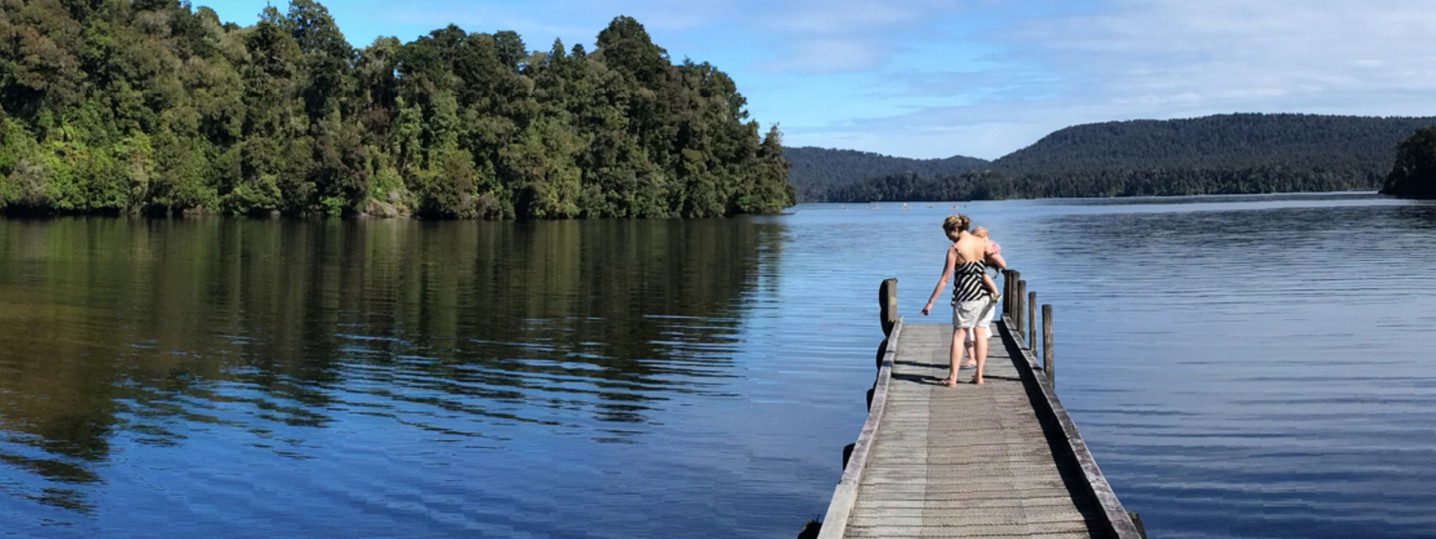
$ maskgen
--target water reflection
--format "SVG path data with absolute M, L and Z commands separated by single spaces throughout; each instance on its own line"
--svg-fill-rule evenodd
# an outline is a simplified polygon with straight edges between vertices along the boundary
M 231 219 L 149 220 L 72 218 L 43 221 L 0 220 L 0 390 L 0 465 L 29 475 L 0 482 L 1 493 L 83 513 L 92 510 L 83 486 L 104 484 L 117 447 L 186 445 L 193 437 L 220 438 L 294 459 L 335 458 L 312 440 L 317 429 L 343 428 L 357 416 L 382 422 L 367 427 L 432 436 L 439 440 L 504 440 L 523 425 L 582 432 L 599 441 L 624 442 L 675 394 L 706 393 L 731 374 L 731 357 L 739 342 L 739 326 L 758 278 L 779 256 L 782 225 L 772 221 L 575 221 L 546 223 L 308 222 Z
M 1424 202 L 1399 208 L 1398 217 L 1402 224 L 1407 227 L 1419 229 L 1436 229 L 1436 201 L 1424 201 Z

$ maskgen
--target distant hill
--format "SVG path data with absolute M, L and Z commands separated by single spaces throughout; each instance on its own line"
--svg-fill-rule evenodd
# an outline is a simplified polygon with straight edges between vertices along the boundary
M 1398 144 L 1420 128 L 1436 125 L 1436 118 L 1339 116 L 1295 114 L 1229 114 L 1190 119 L 1118 121 L 1075 126 L 1056 131 L 1030 146 L 993 161 L 988 169 L 958 173 L 893 173 L 830 187 L 824 193 L 829 201 L 916 200 L 1224 194 L 1351 190 L 1377 190 L 1394 165 Z
M 789 173 L 789 181 L 794 185 L 800 201 L 817 201 L 825 199 L 825 192 L 829 187 L 896 173 L 909 172 L 922 176 L 935 176 L 941 174 L 957 174 L 991 165 L 987 160 L 959 155 L 941 159 L 916 159 L 896 157 L 869 152 L 811 147 L 784 147 L 784 157 L 792 163 Z
M 1436 124 L 1436 118 L 1392 118 L 1291 114 L 1229 114 L 1177 120 L 1136 120 L 1079 125 L 1053 132 L 1032 145 L 995 160 L 995 168 L 1023 173 L 1122 168 L 1147 169 L 1165 167 L 1238 169 L 1262 166 L 1304 166 L 1318 169 L 1362 171 L 1384 176 L 1391 169 L 1399 143 L 1419 128 Z

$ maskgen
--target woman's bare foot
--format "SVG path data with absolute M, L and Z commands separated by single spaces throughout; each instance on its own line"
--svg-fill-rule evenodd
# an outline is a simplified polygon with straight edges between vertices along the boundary
M 952 387 L 956 385 L 957 381 L 955 377 L 950 377 L 941 381 L 941 384 L 948 387 Z
M 982 385 L 984 382 L 981 378 L 976 377 L 972 378 L 971 383 L 977 385 Z

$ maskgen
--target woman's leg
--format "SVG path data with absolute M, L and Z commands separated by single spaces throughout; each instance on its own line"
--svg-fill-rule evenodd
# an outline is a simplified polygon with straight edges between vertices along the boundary
M 953 330 L 950 354 L 950 371 L 948 377 L 943 381 L 944 385 L 952 386 L 956 384 L 957 376 L 959 370 L 959 366 L 964 350 L 964 342 L 967 336 L 967 329 L 958 327 Z

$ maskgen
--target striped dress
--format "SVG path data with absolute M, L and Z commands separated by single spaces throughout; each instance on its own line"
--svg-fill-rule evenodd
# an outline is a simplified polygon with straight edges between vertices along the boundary
M 982 278 L 986 267 L 984 261 L 978 260 L 961 263 L 954 270 L 956 277 L 954 288 L 954 305 L 959 302 L 975 301 L 987 298 L 987 293 L 983 285 Z

